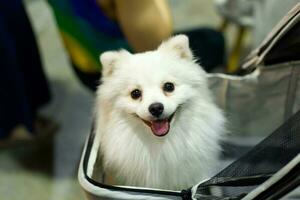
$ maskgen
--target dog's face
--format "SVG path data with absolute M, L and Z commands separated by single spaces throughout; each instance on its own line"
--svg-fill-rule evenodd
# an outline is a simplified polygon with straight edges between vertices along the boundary
M 157 136 L 163 136 L 168 133 L 175 116 L 179 113 L 185 103 L 192 100 L 199 91 L 199 87 L 204 86 L 205 82 L 205 73 L 199 65 L 195 64 L 189 47 L 187 37 L 183 35 L 179 35 L 172 38 L 161 45 L 157 50 L 133 55 L 125 51 L 113 52 L 107 52 L 101 55 L 100 59 L 103 66 L 103 84 L 99 89 L 99 94 L 113 105 L 118 110 L 136 118 L 139 122 L 144 124 L 146 127 L 151 129 L 153 134 Z

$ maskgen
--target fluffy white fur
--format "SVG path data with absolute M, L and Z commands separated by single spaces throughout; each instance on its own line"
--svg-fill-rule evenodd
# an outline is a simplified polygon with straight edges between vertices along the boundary
M 184 35 L 178 35 L 161 44 L 157 50 L 143 53 L 131 54 L 125 50 L 106 52 L 101 55 L 100 59 L 103 66 L 103 80 L 97 91 L 96 108 L 96 133 L 100 141 L 100 153 L 104 161 L 103 165 L 105 172 L 111 174 L 119 185 L 148 187 L 165 189 L 180 190 L 189 187 L 210 176 L 210 171 L 216 163 L 220 148 L 218 143 L 224 131 L 224 118 L 222 113 L 214 103 L 206 82 L 206 73 L 199 65 L 194 62 L 192 53 L 189 47 L 188 38 Z M 151 116 L 148 110 L 149 104 L 160 101 L 164 106 L 163 116 L 167 117 L 176 111 L 170 126 L 170 132 L 163 137 L 156 137 L 151 130 L 141 119 L 150 120 Z M 175 84 L 175 90 L 167 95 L 162 89 L 162 85 L 166 82 L 171 82 Z M 137 88 L 142 91 L 142 98 L 135 100 L 131 98 L 130 93 Z

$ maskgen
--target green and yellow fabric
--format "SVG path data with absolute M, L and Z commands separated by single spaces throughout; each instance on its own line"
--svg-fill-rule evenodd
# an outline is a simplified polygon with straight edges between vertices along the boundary
M 103 52 L 109 50 L 114 50 L 122 48 L 130 50 L 130 48 L 119 27 L 118 23 L 112 18 L 107 16 L 102 10 L 95 0 L 47 0 L 53 9 L 59 30 L 66 48 L 69 53 L 74 69 L 81 81 L 91 89 L 95 89 L 96 86 L 101 73 L 101 65 L 99 61 L 99 55 Z

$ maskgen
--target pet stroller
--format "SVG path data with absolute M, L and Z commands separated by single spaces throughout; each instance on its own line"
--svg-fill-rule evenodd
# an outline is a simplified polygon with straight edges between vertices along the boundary
M 213 74 L 209 75 L 210 88 L 215 92 L 217 102 L 229 115 L 229 120 L 233 125 L 235 134 L 244 138 L 272 133 L 249 151 L 239 158 L 211 178 L 189 188 L 185 188 L 181 191 L 174 191 L 135 187 L 106 185 L 102 183 L 103 175 L 101 167 L 101 159 L 98 155 L 99 142 L 94 140 L 95 136 L 93 130 L 86 142 L 78 172 L 79 181 L 87 195 L 88 199 L 121 199 L 125 200 L 144 199 L 162 200 L 172 199 L 227 200 L 243 200 L 285 199 L 300 199 L 299 187 L 300 183 L 300 110 L 300 73 L 300 3 L 288 13 L 272 31 L 259 48 L 252 52 L 243 66 L 246 74 L 241 76 L 232 76 L 220 74 Z M 245 147 L 230 140 L 227 145 L 231 151 L 226 155 L 232 155 L 233 149 L 239 152 Z

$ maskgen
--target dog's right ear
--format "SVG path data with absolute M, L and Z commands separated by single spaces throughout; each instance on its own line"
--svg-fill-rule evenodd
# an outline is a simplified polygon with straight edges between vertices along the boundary
M 109 51 L 105 52 L 100 55 L 100 61 L 102 65 L 102 76 L 105 77 L 109 76 L 112 74 L 116 67 L 117 62 L 121 59 L 126 55 L 130 55 L 131 54 L 127 51 L 125 50 L 122 50 L 118 51 Z
M 193 59 L 193 55 L 191 50 L 189 46 L 189 40 L 187 36 L 182 34 L 180 34 L 172 37 L 166 41 L 165 41 L 157 48 L 162 51 L 172 52 L 176 55 L 183 59 L 191 60 Z

